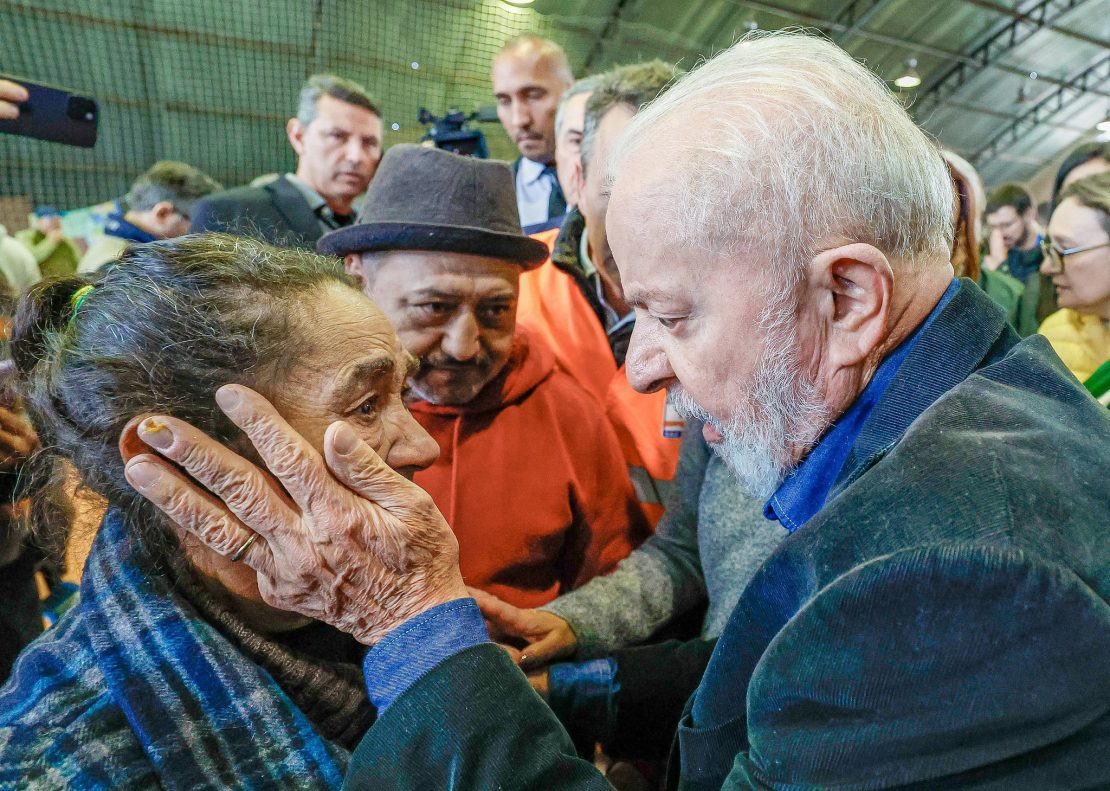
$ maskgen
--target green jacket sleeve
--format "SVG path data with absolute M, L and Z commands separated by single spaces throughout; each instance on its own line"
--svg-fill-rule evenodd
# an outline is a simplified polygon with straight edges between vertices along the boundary
M 578 758 L 571 740 L 549 708 L 532 689 L 525 677 L 497 645 L 485 644 L 467 650 L 441 663 L 395 700 L 370 729 L 352 756 L 344 789 L 494 789 L 595 790 L 612 788 L 591 763 Z

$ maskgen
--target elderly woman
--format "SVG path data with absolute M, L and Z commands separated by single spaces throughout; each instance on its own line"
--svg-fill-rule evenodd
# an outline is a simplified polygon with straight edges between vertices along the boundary
M 1095 396 L 1105 403 L 1110 399 L 1110 173 L 1103 173 L 1077 180 L 1061 192 L 1059 202 L 1053 213 L 1042 245 L 1045 256 L 1040 270 L 1053 279 L 1061 309 L 1046 318 L 1040 329 L 1067 366 Z
M 340 786 L 349 754 L 374 719 L 359 667 L 365 647 L 333 627 L 265 604 L 259 591 L 260 575 L 239 561 L 254 537 L 223 557 L 175 527 L 127 484 L 124 463 L 140 445 L 135 416 L 156 414 L 183 419 L 251 459 L 251 443 L 219 410 L 211 395 L 225 383 L 243 384 L 268 398 L 285 420 L 319 452 L 328 425 L 340 420 L 396 470 L 412 472 L 433 462 L 439 450 L 403 407 L 402 391 L 411 363 L 385 316 L 326 259 L 231 237 L 201 236 L 134 247 L 96 285 L 71 277 L 38 285 L 25 297 L 16 319 L 12 348 L 29 408 L 48 452 L 67 459 L 110 505 L 87 562 L 79 605 L 22 654 L 0 698 L 0 787 L 306 788 Z M 142 435 L 157 446 L 160 427 L 146 420 Z

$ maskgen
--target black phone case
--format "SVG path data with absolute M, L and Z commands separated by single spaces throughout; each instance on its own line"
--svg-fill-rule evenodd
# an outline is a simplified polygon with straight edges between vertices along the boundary
M 28 100 L 19 104 L 20 113 L 17 120 L 0 120 L 0 133 L 12 134 L 81 147 L 94 147 L 97 137 L 99 111 L 96 101 L 88 97 L 75 95 L 64 89 L 31 82 L 19 78 L 0 75 L 4 78 L 23 85 L 29 93 Z

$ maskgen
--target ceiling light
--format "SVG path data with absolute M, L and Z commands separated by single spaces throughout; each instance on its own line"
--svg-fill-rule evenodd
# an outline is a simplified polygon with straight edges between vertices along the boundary
M 1096 129 L 1101 132 L 1110 133 L 1110 115 L 1109 113 L 1105 119 L 1096 124 Z
M 917 62 L 917 58 L 911 58 L 906 61 L 906 71 L 894 80 L 894 84 L 900 88 L 914 88 L 920 85 L 922 81 L 920 76 L 916 68 Z

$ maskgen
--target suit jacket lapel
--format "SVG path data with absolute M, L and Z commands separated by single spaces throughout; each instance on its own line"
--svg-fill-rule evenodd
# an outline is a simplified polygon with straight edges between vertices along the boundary
M 271 195 L 272 201 L 276 209 L 284 218 L 292 230 L 299 236 L 310 241 L 318 239 L 323 233 L 318 219 L 311 209 L 299 190 L 282 176 L 264 187 Z

